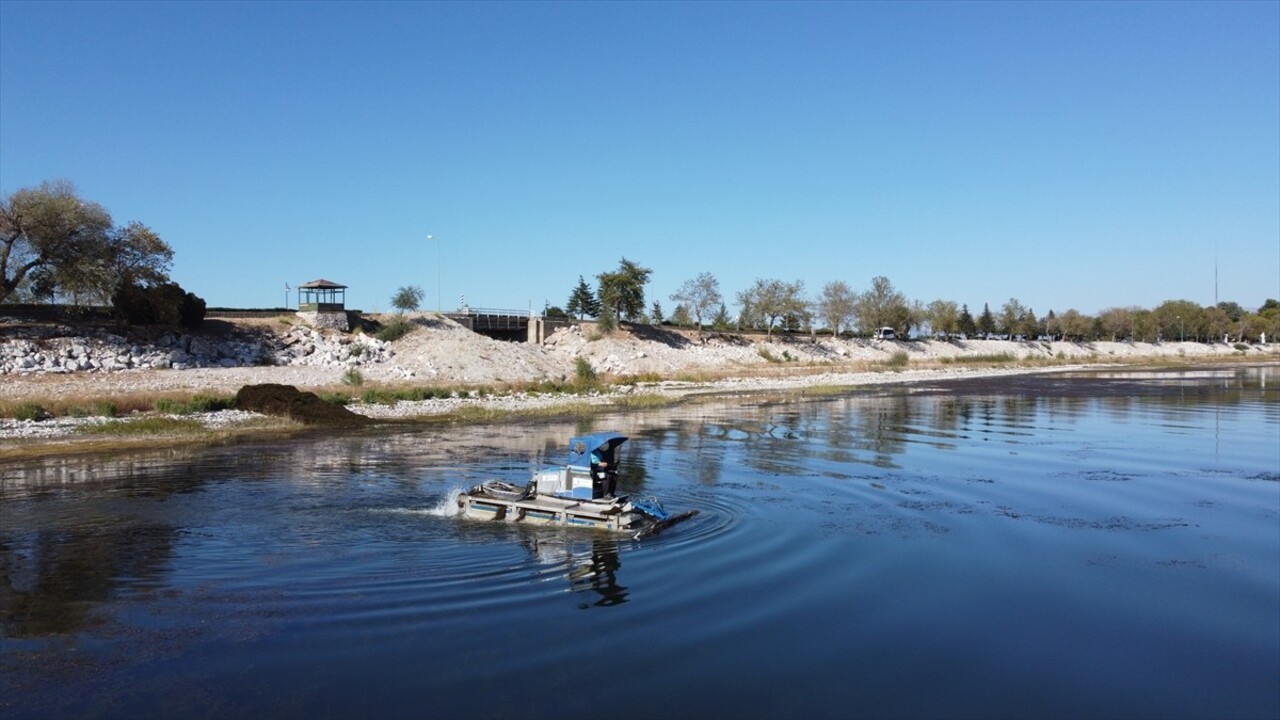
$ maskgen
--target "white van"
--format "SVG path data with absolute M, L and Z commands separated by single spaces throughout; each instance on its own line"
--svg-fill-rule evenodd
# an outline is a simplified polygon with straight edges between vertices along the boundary
M 875 337 L 877 339 L 896 339 L 896 333 L 894 329 L 890 327 L 882 327 L 876 332 Z

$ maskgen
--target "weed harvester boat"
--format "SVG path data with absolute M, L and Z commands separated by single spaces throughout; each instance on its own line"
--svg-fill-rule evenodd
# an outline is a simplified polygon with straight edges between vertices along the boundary
M 654 498 L 632 498 L 626 495 L 616 495 L 616 451 L 628 438 L 616 432 L 602 432 L 569 439 L 568 463 L 536 471 L 528 485 L 523 487 L 497 480 L 482 483 L 459 495 L 458 502 L 461 514 L 466 518 L 538 525 L 589 527 L 630 534 L 637 538 L 651 535 L 697 514 L 697 509 L 671 514 Z

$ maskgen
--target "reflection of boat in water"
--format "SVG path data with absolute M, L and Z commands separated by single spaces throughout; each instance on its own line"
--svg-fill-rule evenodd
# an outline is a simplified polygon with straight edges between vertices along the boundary
M 621 564 L 619 544 L 625 540 L 600 533 L 547 532 L 527 533 L 521 542 L 541 566 L 558 568 L 569 582 L 569 591 L 575 593 L 595 592 L 599 597 L 592 602 L 584 602 L 579 607 L 584 609 L 590 606 L 607 607 L 620 605 L 628 602 L 629 589 L 618 582 L 618 574 Z
M 468 518 L 530 524 L 589 527 L 633 534 L 636 538 L 651 535 L 697 514 L 697 510 L 669 514 L 655 498 L 634 499 L 627 495 L 614 495 L 617 477 L 616 450 L 628 437 L 614 432 L 601 432 L 570 439 L 568 464 L 537 470 L 526 487 L 495 480 L 482 483 L 459 495 L 458 501 L 461 514 Z

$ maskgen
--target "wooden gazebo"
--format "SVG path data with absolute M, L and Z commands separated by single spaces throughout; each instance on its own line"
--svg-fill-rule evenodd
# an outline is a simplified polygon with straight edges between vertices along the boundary
M 345 312 L 345 292 L 347 286 L 324 279 L 317 279 L 298 286 L 299 312 Z

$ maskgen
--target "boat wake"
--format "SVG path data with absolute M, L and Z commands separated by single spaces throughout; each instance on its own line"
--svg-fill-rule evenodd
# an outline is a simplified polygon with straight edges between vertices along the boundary
M 455 517 L 459 514 L 458 497 L 464 491 L 461 489 L 452 489 L 434 505 L 429 507 L 404 507 L 384 509 L 383 512 L 408 515 L 420 515 L 434 517 Z

